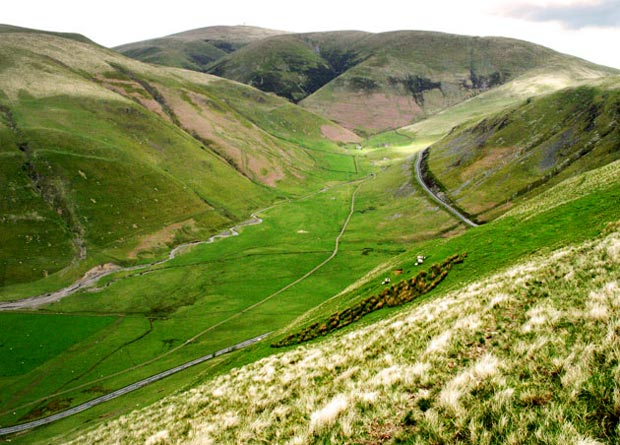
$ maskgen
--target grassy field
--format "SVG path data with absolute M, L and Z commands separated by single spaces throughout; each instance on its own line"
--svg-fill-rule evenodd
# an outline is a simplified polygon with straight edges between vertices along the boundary
M 505 215 L 475 229 L 467 228 L 428 198 L 412 177 L 412 155 L 441 138 L 454 124 L 477 122 L 491 111 L 523 99 L 518 80 L 534 95 L 600 72 L 576 62 L 552 78 L 525 77 L 469 100 L 470 107 L 454 108 L 415 126 L 362 139 L 351 132 L 282 99 L 239 84 L 181 70 L 146 66 L 85 43 L 53 35 L 7 34 L 0 47 L 0 62 L 7 75 L 0 79 L 0 181 L 11 193 L 0 197 L 2 249 L 0 253 L 0 301 L 33 295 L 64 286 L 92 266 L 110 262 L 125 265 L 155 261 L 180 242 L 205 238 L 257 212 L 263 223 L 240 228 L 238 235 L 195 246 L 168 262 L 106 276 L 96 288 L 82 291 L 33 312 L 0 313 L 0 350 L 4 357 L 0 374 L 0 426 L 14 424 L 48 415 L 185 362 L 272 330 L 269 340 L 202 365 L 58 423 L 11 437 L 13 444 L 63 444 L 93 429 L 77 441 L 156 443 L 165 441 L 330 443 L 387 441 L 406 444 L 430 438 L 437 443 L 508 441 L 530 432 L 539 442 L 579 436 L 582 444 L 617 440 L 613 353 L 605 332 L 615 335 L 617 289 L 605 281 L 618 279 L 619 164 L 615 160 L 615 93 L 612 87 L 582 87 L 525 103 L 511 110 L 512 127 L 496 115 L 472 127 L 463 126 L 439 144 L 449 144 L 468 128 L 501 127 L 506 145 L 532 125 L 542 147 L 555 144 L 580 115 L 598 161 L 585 157 L 549 181 L 543 194 L 529 195 Z M 435 263 L 460 252 L 468 254 L 432 292 L 401 308 L 384 308 L 328 337 L 278 355 L 269 344 L 384 290 L 383 278 L 408 279 Z M 24 51 L 22 39 L 41 47 L 40 53 Z M 24 65 L 48 67 L 14 75 Z M 374 67 L 389 66 L 388 59 L 369 60 Z M 171 395 L 147 411 L 131 412 Z M 399 34 L 382 37 L 377 45 L 396 40 Z M 419 254 L 428 257 L 423 266 L 415 265 Z M 579 355 L 591 358 L 577 367 Z M 482 63 L 480 73 L 493 69 Z
M 617 220 L 619 216 L 616 203 L 620 197 L 620 188 L 615 180 L 596 181 L 617 173 L 617 164 L 611 164 L 604 173 L 593 172 L 582 182 L 569 181 L 550 191 L 547 199 L 557 203 L 530 211 L 527 215 L 511 215 L 449 239 L 432 239 L 414 244 L 396 244 L 378 240 L 367 249 L 355 243 L 356 223 L 364 227 L 363 218 L 368 212 L 355 215 L 343 240 L 341 254 L 313 277 L 240 317 L 234 314 L 251 302 L 248 296 L 243 302 L 233 296 L 251 294 L 254 301 L 267 294 L 325 257 L 329 241 L 314 239 L 315 247 L 308 251 L 310 244 L 299 244 L 310 231 L 304 212 L 314 212 L 335 199 L 345 204 L 353 187 L 337 188 L 288 208 L 284 205 L 268 211 L 264 224 L 246 228 L 242 236 L 224 240 L 220 243 L 199 247 L 155 272 L 118 281 L 101 293 L 77 295 L 49 308 L 68 312 L 79 311 L 95 297 L 106 311 L 144 311 L 151 317 L 153 330 L 146 336 L 111 355 L 70 386 L 87 383 L 87 388 L 109 389 L 178 362 L 180 358 L 186 359 L 274 328 L 283 329 L 270 342 L 380 291 L 380 281 L 399 267 L 405 277 L 414 275 L 419 268 L 414 266 L 415 256 L 420 253 L 429 257 L 427 265 L 458 252 L 469 253 L 465 263 L 456 267 L 439 287 L 425 299 L 433 300 L 439 294 L 458 289 L 501 268 L 513 265 L 524 258 L 547 253 L 557 248 L 590 239 L 603 231 L 609 222 Z M 233 318 L 179 351 L 166 356 L 150 365 L 99 383 L 92 383 L 94 377 L 113 373 L 174 348 L 180 341 L 232 316 Z M 226 358 L 208 371 L 211 375 L 273 353 L 267 345 L 258 345 L 250 351 Z M 158 319 L 154 311 L 166 309 L 156 306 L 157 296 L 191 295 L 197 288 L 203 291 L 196 301 Z M 150 329 L 146 318 L 136 316 L 123 318 L 136 324 L 134 336 L 119 331 L 118 339 L 138 338 Z M 64 423 L 74 429 L 91 417 L 83 415 L 60 423 L 49 430 L 58 432 Z M 133 396 L 131 400 L 153 400 L 155 388 L 148 388 Z M 364 319 L 367 324 L 393 314 L 395 308 L 372 314 Z M 39 394 L 64 387 L 43 378 Z M 335 233 L 339 225 L 327 218 L 321 231 Z M 73 403 L 88 397 L 76 390 L 60 397 L 71 398 Z M 110 411 L 117 413 L 123 412 L 122 400 L 110 403 Z M 252 246 L 253 230 L 261 241 L 260 248 Z M 32 437 L 48 438 L 44 427 Z M 389 169 L 377 181 L 393 178 Z M 568 190 L 577 197 L 567 202 L 564 198 Z M 357 285 L 348 287 L 355 277 L 363 278 Z M 21 399 L 23 403 L 38 392 L 31 390 L 31 394 Z M 282 250 L 296 252 L 291 255 L 282 255 Z M 362 202 L 364 194 L 361 188 L 358 204 Z M 348 333 L 358 327 L 354 325 L 344 330 Z M 588 225 L 575 222 L 588 218 Z M 184 382 L 192 381 L 191 377 L 178 378 Z M 269 225 L 278 236 L 269 235 Z M 20 388 L 20 382 L 12 382 L 16 390 Z M 281 224 L 290 225 L 290 230 L 284 230 Z M 397 257 L 399 248 L 407 250 Z M 363 185 L 369 188 L 373 182 L 369 181 Z M 341 209 L 340 218 L 347 212 Z M 48 364 L 39 370 L 50 369 Z M 115 350 L 111 343 L 107 350 Z
M 80 316 L 70 317 L 52 314 L 36 314 L 0 313 L 0 323 L 2 334 L 0 349 L 2 356 L 2 361 L 0 369 L 0 378 L 12 377 L 26 374 L 47 361 L 53 358 L 72 346 L 96 333 L 114 321 L 116 317 L 98 317 Z
M 547 212 L 543 209 L 526 220 L 507 217 L 444 242 L 425 245 L 431 258 L 467 242 L 470 257 L 450 274 L 431 299 L 422 300 L 377 323 L 349 329 L 326 340 L 272 356 L 230 372 L 83 434 L 72 443 L 111 442 L 138 443 L 161 440 L 195 443 L 212 441 L 221 443 L 244 442 L 333 443 L 342 442 L 431 443 L 614 443 L 618 440 L 617 371 L 617 321 L 619 313 L 620 243 L 617 205 L 619 188 L 615 182 L 589 196 L 562 203 Z M 568 221 L 588 214 L 592 217 L 587 226 Z M 498 231 L 506 232 L 509 224 L 513 226 L 512 236 L 501 237 Z M 561 202 L 563 185 L 554 190 Z M 534 226 L 543 232 L 535 236 Z
M 369 179 L 361 185 L 354 213 L 338 254 L 333 260 L 306 280 L 245 312 L 246 308 L 268 297 L 303 275 L 329 256 L 334 246 L 334 241 L 348 212 L 352 192 L 359 184 L 342 185 L 306 198 L 277 206 L 260 215 L 265 220 L 262 224 L 244 228 L 240 236 L 221 240 L 213 244 L 198 246 L 172 261 L 148 270 L 107 277 L 102 283 L 111 283 L 97 293 L 81 292 L 41 310 L 65 314 L 124 315 L 94 351 L 87 340 L 76 353 L 70 351 L 41 366 L 28 375 L 14 376 L 3 388 L 4 421 L 28 414 L 59 400 L 74 404 L 92 397 L 93 392 L 115 388 L 192 358 L 268 331 L 283 327 L 305 312 L 346 288 L 351 283 L 391 257 L 403 252 L 412 239 L 402 235 L 406 217 L 400 218 L 407 207 L 427 217 L 416 224 L 427 236 L 431 236 L 439 219 L 450 226 L 450 217 L 428 204 L 423 196 L 402 188 L 409 180 L 409 172 L 400 168 L 378 174 L 378 179 Z M 380 238 L 367 237 L 373 221 L 384 219 L 384 232 Z M 369 211 L 368 204 L 376 199 L 381 200 L 374 212 Z M 55 397 L 34 404 L 30 402 L 61 392 Z M 33 379 L 39 383 L 35 386 L 30 385 Z

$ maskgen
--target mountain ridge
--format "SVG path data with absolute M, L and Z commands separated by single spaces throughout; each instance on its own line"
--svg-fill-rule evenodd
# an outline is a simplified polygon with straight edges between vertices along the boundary
M 379 33 L 370 33 L 362 31 L 340 31 L 281 34 L 256 40 L 209 63 L 201 69 L 216 75 L 245 83 L 266 91 L 275 93 L 327 117 L 360 134 L 371 134 L 408 125 L 485 91 L 490 90 L 537 69 L 546 69 L 550 74 L 559 67 L 574 71 L 581 69 L 599 76 L 616 74 L 620 71 L 551 50 L 543 46 L 512 38 L 465 36 L 439 32 L 402 30 Z

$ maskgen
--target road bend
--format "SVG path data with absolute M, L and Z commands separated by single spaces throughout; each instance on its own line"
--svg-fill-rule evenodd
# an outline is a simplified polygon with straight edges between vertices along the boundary
M 431 190 L 424 181 L 422 176 L 421 169 L 422 160 L 427 148 L 417 154 L 415 169 L 416 177 L 417 181 L 420 185 L 427 193 L 431 198 L 445 208 L 449 212 L 454 216 L 470 227 L 478 227 L 479 225 L 469 219 L 461 213 L 456 209 L 444 201 Z

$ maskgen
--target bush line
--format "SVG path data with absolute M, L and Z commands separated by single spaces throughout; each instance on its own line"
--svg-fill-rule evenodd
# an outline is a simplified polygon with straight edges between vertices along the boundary
M 379 294 L 368 297 L 355 305 L 344 310 L 333 314 L 325 321 L 315 323 L 296 333 L 289 335 L 283 339 L 270 345 L 276 348 L 299 344 L 323 336 L 357 321 L 369 313 L 376 311 L 386 306 L 391 307 L 399 306 L 412 301 L 418 297 L 429 292 L 445 279 L 454 264 L 462 263 L 467 255 L 465 252 L 448 257 L 443 262 L 432 265 L 428 272 L 422 271 L 409 280 L 404 280 L 385 289 Z

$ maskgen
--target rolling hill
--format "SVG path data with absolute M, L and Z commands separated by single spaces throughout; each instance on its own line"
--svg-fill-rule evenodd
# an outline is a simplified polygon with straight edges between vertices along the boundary
M 2 189 L 9 192 L 2 195 L 0 286 L 41 279 L 42 290 L 55 287 L 96 264 L 132 260 L 141 255 L 151 256 L 166 245 L 203 236 L 249 216 L 251 211 L 288 194 L 322 186 L 327 182 L 355 177 L 356 163 L 339 144 L 358 139 L 354 134 L 287 101 L 237 83 L 194 72 L 143 64 L 91 43 L 82 38 L 4 27 L 0 44 L 0 124 Z M 19 295 L 19 289 L 4 288 L 8 295 Z
M 248 26 L 216 26 L 212 27 L 201 28 L 174 34 L 165 37 L 147 40 L 123 45 L 113 48 L 117 51 L 129 57 L 145 62 L 200 71 L 205 71 L 210 64 L 248 44 L 262 39 L 286 33 L 287 32 Z
M 585 171 L 605 165 L 620 157 L 620 135 L 617 124 L 620 119 L 620 93 L 617 77 L 601 82 L 563 90 L 546 96 L 530 99 L 472 125 L 466 124 L 456 128 L 445 138 L 431 147 L 427 161 L 430 182 L 434 182 L 438 191 L 468 214 L 483 221 L 496 217 L 515 205 L 515 201 L 531 197 L 557 183 Z
M 570 77 L 572 82 L 617 73 L 617 70 L 600 66 L 523 41 L 497 37 L 482 38 L 421 31 L 400 31 L 375 34 L 358 31 L 332 32 L 277 35 L 256 40 L 207 65 L 207 72 L 254 86 L 264 91 L 273 92 L 331 119 L 360 134 L 371 134 L 408 125 L 484 92 L 523 77 Z M 138 53 L 134 57 L 144 60 Z

